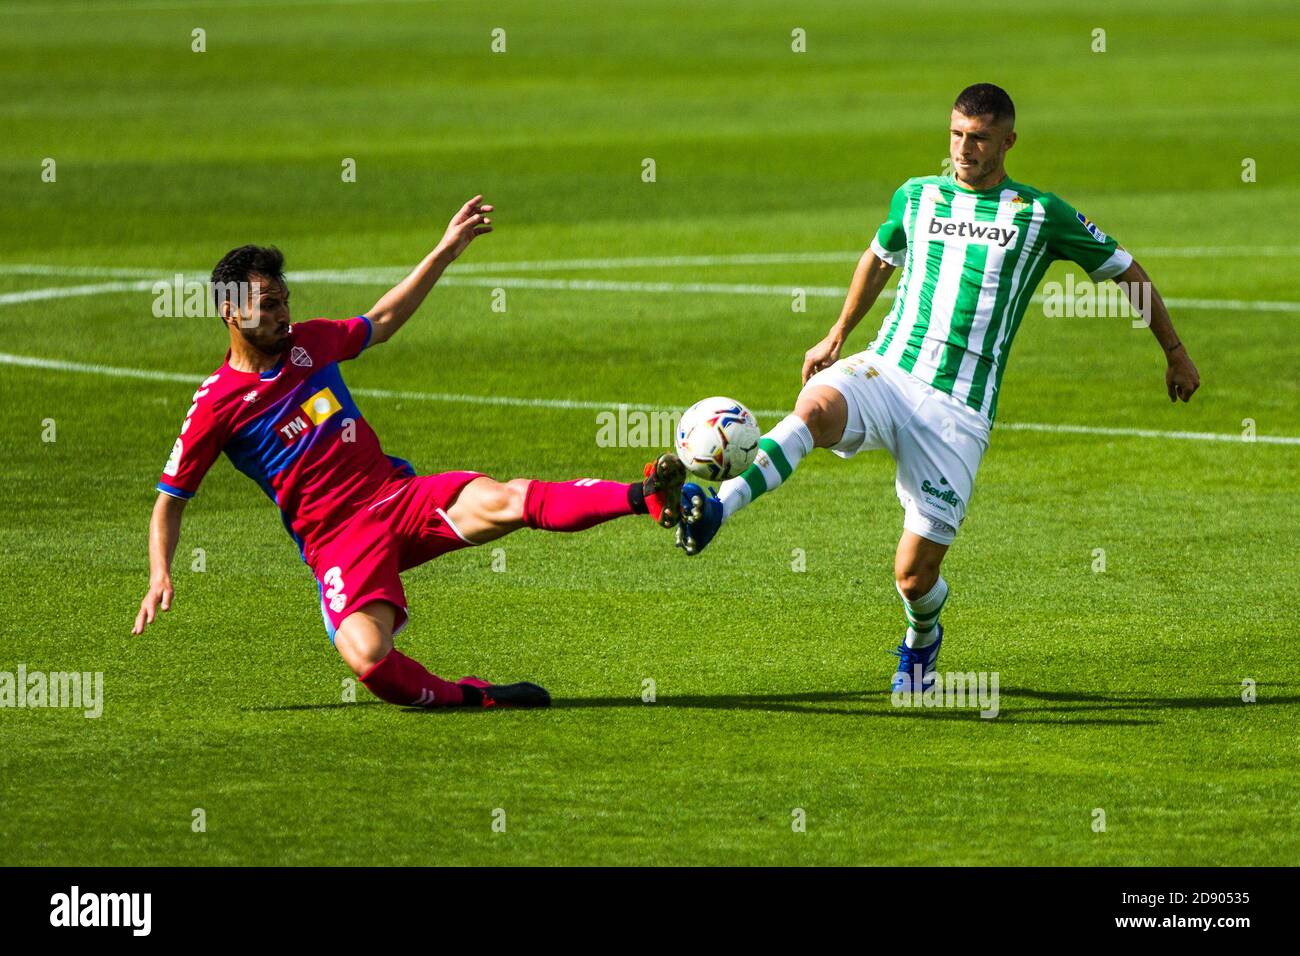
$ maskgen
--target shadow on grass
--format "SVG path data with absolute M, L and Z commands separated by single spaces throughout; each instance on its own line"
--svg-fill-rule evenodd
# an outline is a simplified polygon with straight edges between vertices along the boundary
M 310 711 L 378 706 L 390 706 L 377 699 L 375 700 L 364 700 L 350 703 L 342 702 L 323 704 L 297 704 L 270 706 L 249 707 L 245 709 L 254 712 L 275 712 Z
M 1000 688 L 998 717 L 986 719 L 988 723 L 1144 726 L 1159 724 L 1156 712 L 1171 710 L 1211 710 L 1300 705 L 1300 695 L 1264 696 L 1247 705 L 1236 694 L 1219 697 L 1173 697 L 1136 694 L 1041 690 L 1030 688 Z M 651 705 L 634 696 L 606 697 L 560 697 L 553 700 L 552 709 L 652 708 L 751 711 L 873 718 L 944 720 L 981 720 L 978 707 L 891 707 L 889 690 L 826 692 L 661 696 Z M 352 703 L 298 704 L 247 708 L 257 712 L 307 711 L 379 706 L 388 706 L 375 699 Z M 475 714 L 484 712 L 473 708 L 411 708 L 401 708 L 405 713 L 423 715 Z M 1112 714 L 1145 710 L 1147 719 Z M 1046 706 L 1023 706 L 1025 700 L 1045 702 Z
M 1027 688 L 1009 687 L 1000 690 L 1002 697 L 1020 697 L 1052 702 L 1054 706 L 1036 707 L 1016 707 L 1017 712 L 1067 712 L 1090 711 L 1249 709 L 1259 707 L 1292 706 L 1300 705 L 1300 695 L 1260 696 L 1251 703 L 1243 702 L 1239 694 L 1210 697 L 1168 697 L 1118 693 L 1087 693 L 1075 691 L 1046 691 Z
M 661 696 L 652 704 L 642 702 L 638 697 L 557 697 L 552 706 L 559 709 L 606 708 L 648 708 L 730 710 L 742 710 L 867 718 L 945 720 L 981 720 L 988 723 L 1150 725 L 1159 721 L 1127 718 L 1078 717 L 1055 720 L 1034 718 L 1022 719 L 1007 708 L 1006 691 L 999 692 L 1001 708 L 996 718 L 980 718 L 978 706 L 956 707 L 939 707 L 891 706 L 890 691 L 873 689 L 859 691 L 740 695 L 685 695 Z M 867 706 L 826 706 L 834 704 L 855 704 Z

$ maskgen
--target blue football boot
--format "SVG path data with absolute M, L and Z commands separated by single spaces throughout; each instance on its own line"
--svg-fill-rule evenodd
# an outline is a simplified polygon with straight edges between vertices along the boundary
M 938 637 L 929 646 L 918 650 L 907 647 L 905 642 L 892 652 L 900 658 L 899 664 L 891 683 L 891 691 L 910 693 L 916 689 L 916 679 L 919 671 L 921 681 L 920 690 L 924 691 L 930 688 L 935 680 L 935 670 L 943 635 L 943 628 L 940 624 Z
M 687 482 L 682 489 L 681 521 L 677 528 L 676 545 L 684 549 L 688 556 L 694 556 L 704 549 L 716 535 L 723 521 L 723 506 L 714 489 L 709 488 L 708 493 L 697 483 Z

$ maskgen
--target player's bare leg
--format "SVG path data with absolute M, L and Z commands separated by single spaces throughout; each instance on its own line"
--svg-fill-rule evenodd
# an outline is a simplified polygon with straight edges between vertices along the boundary
M 361 678 L 385 657 L 393 648 L 392 635 L 399 610 L 391 603 L 386 601 L 373 601 L 346 617 L 336 631 L 334 641 L 336 648 L 353 673 Z
M 581 479 L 565 482 L 551 482 L 522 478 L 500 483 L 488 477 L 477 478 L 466 484 L 446 510 L 449 519 L 466 539 L 476 544 L 483 544 L 525 527 L 564 532 L 581 531 L 614 518 L 635 514 L 649 514 L 656 522 L 669 527 L 676 523 L 685 469 L 675 455 L 665 454 L 647 465 L 642 482 L 628 484 L 596 479 Z
M 799 396 L 793 415 L 803 421 L 813 439 L 813 446 L 820 448 L 832 447 L 840 442 L 847 424 L 848 406 L 843 394 L 835 388 L 821 385 L 804 388 Z
M 941 566 L 949 546 L 936 542 L 905 529 L 900 539 L 895 555 L 895 575 L 897 588 L 904 599 L 910 601 L 919 600 L 931 591 L 939 580 Z
M 903 641 L 895 651 L 901 660 L 892 681 L 891 690 L 909 693 L 919 685 L 924 690 L 933 680 L 944 631 L 938 618 L 950 591 L 941 574 L 941 566 L 949 546 L 932 540 L 909 530 L 904 530 L 895 555 L 896 587 L 902 600 L 909 625 Z
M 497 706 L 530 707 L 547 706 L 550 702 L 549 694 L 541 687 L 530 683 L 495 685 L 475 677 L 466 677 L 455 683 L 439 677 L 395 648 L 392 635 L 401 610 L 388 601 L 371 601 L 347 616 L 336 630 L 335 644 L 344 660 L 362 682 L 380 699 L 397 705 L 427 707 L 468 706 Z
M 502 483 L 487 477 L 470 480 L 447 509 L 448 517 L 465 538 L 475 544 L 485 544 L 526 526 L 524 520 L 524 504 L 530 479 L 516 479 Z
M 741 475 L 722 483 L 718 495 L 707 494 L 699 484 L 691 482 L 685 486 L 682 505 L 683 521 L 678 527 L 677 544 L 689 555 L 696 555 L 711 541 L 725 520 L 763 494 L 781 485 L 793 472 L 803 458 L 815 447 L 832 447 L 841 441 L 848 419 L 848 405 L 843 395 L 836 389 L 822 384 L 803 388 L 794 411 L 760 439 L 759 452 L 753 464 Z

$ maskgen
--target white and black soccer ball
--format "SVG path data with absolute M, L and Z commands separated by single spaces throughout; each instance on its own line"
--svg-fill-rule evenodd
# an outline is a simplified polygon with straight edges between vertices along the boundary
M 695 476 L 715 481 L 722 481 L 739 475 L 754 462 L 761 433 L 755 417 L 749 409 L 733 399 L 718 396 L 705 399 L 694 404 L 682 415 L 676 431 L 675 450 L 686 468 Z

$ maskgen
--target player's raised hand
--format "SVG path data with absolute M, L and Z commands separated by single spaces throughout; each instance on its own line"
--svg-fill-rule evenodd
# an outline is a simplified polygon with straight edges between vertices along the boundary
M 1180 399 L 1187 403 L 1200 385 L 1199 373 L 1183 347 L 1179 345 L 1175 353 L 1170 357 L 1166 373 L 1167 392 L 1172 403 Z
M 452 218 L 439 246 L 450 252 L 452 259 L 458 257 L 474 238 L 492 231 L 491 219 L 487 214 L 494 212 L 494 206 L 483 203 L 483 195 L 478 195 L 464 204 Z
M 143 599 L 132 632 L 134 636 L 142 633 L 147 625 L 153 623 L 159 608 L 163 611 L 169 611 L 173 600 L 174 591 L 170 578 L 152 581 L 148 591 Z
M 838 337 L 833 335 L 829 335 L 806 352 L 802 370 L 802 384 L 806 384 L 810 377 L 820 371 L 831 366 L 838 360 L 842 344 Z

